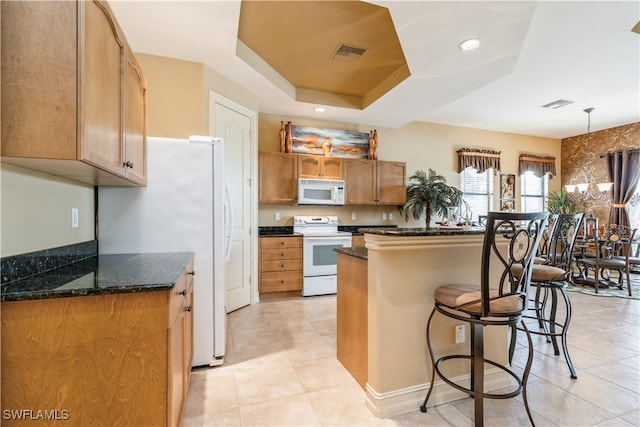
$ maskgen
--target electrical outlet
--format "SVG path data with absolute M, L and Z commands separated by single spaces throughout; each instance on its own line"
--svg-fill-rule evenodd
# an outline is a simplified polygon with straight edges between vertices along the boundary
M 388 218 L 391 222 L 394 218 L 394 217 L 393 213 L 389 213 L 388 216 Z
M 351 214 L 351 218 L 354 222 L 356 219 L 356 212 L 352 212 Z
M 466 342 L 465 341 L 465 325 L 456 325 L 455 328 L 455 343 L 457 344 Z
M 280 219 L 280 213 L 278 212 L 274 212 L 274 219 L 275 221 L 279 221 Z
M 79 226 L 79 209 L 77 208 L 72 208 L 71 211 L 71 227 L 74 228 L 78 228 Z
M 382 214 L 382 220 L 387 220 L 387 214 L 388 213 L 384 212 Z

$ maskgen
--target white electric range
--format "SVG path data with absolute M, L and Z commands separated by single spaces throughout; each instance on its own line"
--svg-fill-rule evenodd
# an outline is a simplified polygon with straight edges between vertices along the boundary
M 303 236 L 303 285 L 302 296 L 335 294 L 337 290 L 337 253 L 334 249 L 340 247 L 351 247 L 351 233 L 338 231 L 338 216 L 293 216 L 293 232 Z

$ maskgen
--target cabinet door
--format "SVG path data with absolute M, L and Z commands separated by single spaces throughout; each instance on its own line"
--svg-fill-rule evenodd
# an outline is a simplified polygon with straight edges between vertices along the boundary
M 259 203 L 273 203 L 292 204 L 297 201 L 297 155 L 283 153 L 269 152 L 259 152 Z
M 344 159 L 345 194 L 345 204 L 356 204 L 371 205 L 375 204 L 376 196 L 376 161 L 363 159 Z
M 323 164 L 322 173 L 322 177 L 325 179 L 343 179 L 343 162 L 341 158 L 329 157 L 325 157 L 321 159 Z
M 405 179 L 406 173 L 406 163 L 402 162 L 382 161 L 377 161 L 377 203 L 384 205 L 402 205 L 406 203 L 406 183 Z
M 124 39 L 119 31 L 118 27 L 106 4 L 94 1 L 78 2 L 80 10 L 79 17 L 79 49 L 80 83 L 79 136 L 80 140 L 78 145 L 79 159 L 124 177 L 124 169 L 122 155 L 122 114 L 123 100 L 122 96 L 124 61 Z
M 298 169 L 300 178 L 322 178 L 323 173 L 322 168 L 323 167 L 322 162 L 323 158 L 318 156 L 308 155 L 298 155 Z
M 138 184 L 145 185 L 146 179 L 146 79 L 131 50 L 127 47 L 126 52 L 124 124 L 124 161 L 126 178 Z
M 2 37 L 1 58 L 1 109 L 2 157 L 31 158 L 42 158 L 75 160 L 77 153 L 76 147 L 77 53 L 77 6 L 75 2 L 62 2 L 0 1 Z M 74 25 L 62 25 L 70 22 Z

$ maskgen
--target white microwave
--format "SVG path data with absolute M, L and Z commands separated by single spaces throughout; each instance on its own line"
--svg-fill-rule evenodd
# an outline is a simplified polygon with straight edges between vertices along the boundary
M 300 178 L 298 181 L 298 205 L 344 205 L 344 192 L 345 184 L 343 180 L 306 179 Z

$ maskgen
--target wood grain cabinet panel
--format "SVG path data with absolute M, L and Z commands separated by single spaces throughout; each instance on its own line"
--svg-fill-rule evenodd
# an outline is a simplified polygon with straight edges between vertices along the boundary
M 313 155 L 304 155 L 300 154 L 298 157 L 298 178 L 304 178 L 333 179 L 340 180 L 343 176 L 343 163 L 341 158 L 333 157 L 328 157 Z
M 260 273 L 259 284 L 259 289 L 260 293 L 280 292 L 289 291 L 301 291 L 303 282 L 303 270 L 302 237 L 297 236 L 293 237 L 265 237 L 259 238 L 259 269 Z
M 365 389 L 368 378 L 368 278 L 367 260 L 340 253 L 337 253 L 337 311 L 336 315 L 337 329 L 337 358 L 351 374 L 361 387 Z
M 259 203 L 268 203 L 293 204 L 297 202 L 297 196 L 298 186 L 297 182 L 298 174 L 298 156 L 293 154 L 270 152 L 259 152 Z
M 146 81 L 128 46 L 124 35 L 106 1 L 48 2 L 43 1 L 1 2 L 2 56 L 2 162 L 94 185 L 145 185 L 146 99 Z M 33 28 L 46 28 L 46 31 L 34 31 Z
M 188 277 L 193 268 L 191 263 L 181 274 L 178 285 L 171 290 L 1 302 L 1 405 L 3 409 L 66 410 L 69 418 L 63 422 L 71 426 L 151 425 L 158 426 L 175 426 L 179 423 L 188 387 L 191 367 L 193 283 Z M 20 420 L 3 419 L 3 426 L 20 425 Z
M 402 162 L 360 159 L 344 159 L 345 188 L 345 205 L 403 205 L 406 201 L 406 163 Z

